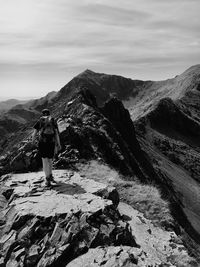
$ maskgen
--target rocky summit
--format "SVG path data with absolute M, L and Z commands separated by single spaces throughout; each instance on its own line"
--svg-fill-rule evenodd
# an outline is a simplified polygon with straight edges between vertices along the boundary
M 33 266 L 156 266 L 200 266 L 200 182 L 199 178 L 200 172 L 200 64 L 190 68 L 180 75 L 164 81 L 146 81 L 134 80 L 115 75 L 108 75 L 87 70 L 75 77 L 58 92 L 52 92 L 43 98 L 12 107 L 0 115 L 0 184 L 0 207 L 1 211 L 0 224 L 0 266 L 10 267 Z M 44 178 L 41 169 L 41 160 L 36 144 L 30 142 L 34 124 L 38 119 L 43 108 L 49 108 L 58 123 L 62 148 L 54 160 L 54 175 L 57 183 L 49 189 L 44 186 Z

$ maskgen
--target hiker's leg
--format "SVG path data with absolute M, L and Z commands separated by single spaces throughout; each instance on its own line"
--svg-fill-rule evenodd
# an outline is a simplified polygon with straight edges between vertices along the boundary
M 49 166 L 48 159 L 46 158 L 42 158 L 43 168 L 43 170 L 45 174 L 45 175 L 46 180 L 49 176 Z
M 48 175 L 48 179 L 50 177 L 51 173 L 51 167 L 50 162 L 48 157 L 47 160 L 48 165 L 47 163 Z
M 52 159 L 48 158 L 47 157 L 48 166 L 47 164 L 48 168 L 48 175 L 51 176 L 52 174 Z
M 44 170 L 45 174 L 46 178 L 45 176 L 46 182 L 45 180 L 45 185 L 49 187 L 50 185 L 51 187 L 51 166 L 48 158 L 44 158 L 43 162 L 44 164 Z
M 49 178 L 50 176 L 49 180 L 54 183 L 56 183 L 55 179 L 54 178 L 52 173 L 53 165 L 53 160 L 51 157 L 49 160 L 48 158 L 50 170 L 50 174 Z
M 50 175 L 52 175 L 53 161 L 53 159 L 51 158 L 47 159 L 49 160 L 49 171 Z

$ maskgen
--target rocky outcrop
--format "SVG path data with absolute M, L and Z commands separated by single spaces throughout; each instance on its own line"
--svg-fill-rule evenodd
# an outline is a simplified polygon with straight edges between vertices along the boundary
M 0 168 L 0 175 L 7 173 L 11 171 L 18 172 L 22 172 L 38 170 L 42 165 L 41 158 L 38 152 L 37 145 L 32 143 L 31 142 L 27 140 L 23 140 L 23 136 L 21 137 L 22 141 L 14 146 L 12 149 L 12 153 L 8 153 L 0 158 L 0 163 L 1 161 Z
M 148 158 L 147 154 L 144 153 L 141 148 L 136 136 L 135 129 L 133 122 L 131 119 L 129 111 L 125 108 L 124 107 L 121 101 L 120 102 L 117 98 L 113 98 L 106 102 L 102 110 L 103 113 L 109 120 L 114 125 L 115 129 L 119 132 L 123 139 L 126 143 L 129 149 L 135 160 L 138 164 L 140 168 L 136 174 L 138 176 L 142 179 L 141 175 L 139 175 L 140 170 L 142 170 L 146 177 L 146 181 L 152 179 L 149 177 L 153 177 L 154 182 L 155 181 L 159 179 L 156 174 Z M 137 165 L 135 165 L 134 168 L 135 172 L 137 169 Z M 133 164 L 134 166 L 134 161 Z
M 129 222 L 131 226 L 132 233 L 140 244 L 140 248 L 125 246 L 111 246 L 106 249 L 105 247 L 98 247 L 90 250 L 85 254 L 77 258 L 68 264 L 67 266 L 72 267 L 81 266 L 85 267 L 89 266 L 94 267 L 92 266 L 100 267 L 98 266 L 109 267 L 115 266 L 120 267 L 130 267 L 137 266 L 141 267 L 148 266 L 195 266 L 197 263 L 193 258 L 189 256 L 181 240 L 174 232 L 166 231 L 154 226 L 149 220 L 145 219 L 143 215 L 126 204 L 120 202 L 119 209 L 121 214 L 127 218 L 129 218 Z
M 55 177 L 57 184 L 51 189 L 42 186 L 43 180 L 40 173 L 32 173 L 11 175 L 2 177 L 1 188 L 1 195 L 5 196 L 8 202 L 6 207 L 2 211 L 4 221 L 1 221 L 0 257 L 1 266 L 36 266 L 40 267 L 51 266 L 64 266 L 72 260 L 82 254 L 87 252 L 89 248 L 95 248 L 99 246 L 129 246 L 138 247 L 131 232 L 128 222 L 122 218 L 117 209 L 119 198 L 115 189 L 100 183 L 80 177 L 78 173 L 72 173 L 65 171 L 55 171 Z

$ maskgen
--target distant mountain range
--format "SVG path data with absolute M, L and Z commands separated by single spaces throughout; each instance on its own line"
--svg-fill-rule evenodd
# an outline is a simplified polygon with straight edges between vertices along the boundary
M 46 96 L 39 99 L 30 100 L 27 102 L 16 100 L 10 100 L 2 102 L 0 102 L 0 104 L 3 103 L 2 108 L 4 103 L 5 103 L 4 108 L 4 113 L 3 110 L 0 114 L 0 129 L 1 133 L 0 135 L 1 139 L 0 143 L 2 144 L 5 140 L 3 137 L 8 138 L 10 134 L 16 133 L 19 129 L 24 127 L 27 123 L 32 123 L 39 115 L 41 110 L 45 107 L 50 103 L 52 98 L 56 95 L 56 92 L 51 92 L 46 95 Z M 5 104 L 6 106 L 7 110 L 5 110 Z
M 22 104 L 28 102 L 24 100 L 11 99 L 7 99 L 9 100 L 0 101 L 0 112 L 9 110 L 11 108 L 18 104 Z

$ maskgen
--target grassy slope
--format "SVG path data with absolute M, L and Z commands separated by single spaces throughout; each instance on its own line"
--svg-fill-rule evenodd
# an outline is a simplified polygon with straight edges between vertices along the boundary
M 138 210 L 143 213 L 145 217 L 151 220 L 154 224 L 154 225 L 166 228 L 172 228 L 176 225 L 171 215 L 169 204 L 166 200 L 162 199 L 161 195 L 158 188 L 153 185 L 148 185 L 142 184 L 138 181 L 136 177 L 123 177 L 116 171 L 112 169 L 108 166 L 102 163 L 93 160 L 86 164 L 78 164 L 77 167 L 79 170 L 81 175 L 104 183 L 108 183 L 116 187 L 118 191 L 120 196 L 120 200 L 129 204 L 134 208 Z
M 118 192 L 120 196 L 120 201 L 128 204 L 133 208 L 138 211 L 142 213 L 145 218 L 149 220 L 154 226 L 164 230 L 168 232 L 175 231 L 177 225 L 172 215 L 170 210 L 170 206 L 167 200 L 162 198 L 160 191 L 155 185 L 151 184 L 147 185 L 143 184 L 135 177 L 127 177 L 121 176 L 118 172 L 101 162 L 100 162 L 94 160 L 89 162 L 83 163 L 78 163 L 76 166 L 77 170 L 79 171 L 81 176 L 101 182 L 109 184 L 116 187 Z M 185 257 L 181 259 L 177 258 L 173 261 L 178 263 L 175 266 L 187 267 L 192 266 L 198 266 L 195 260 L 189 257 L 187 253 L 186 253 Z M 190 247 L 190 255 L 196 257 L 196 252 L 195 250 L 196 246 L 188 236 L 181 236 L 183 235 L 177 237 L 177 240 L 175 240 L 175 244 L 178 244 L 182 239 L 184 243 L 187 242 L 187 248 Z

